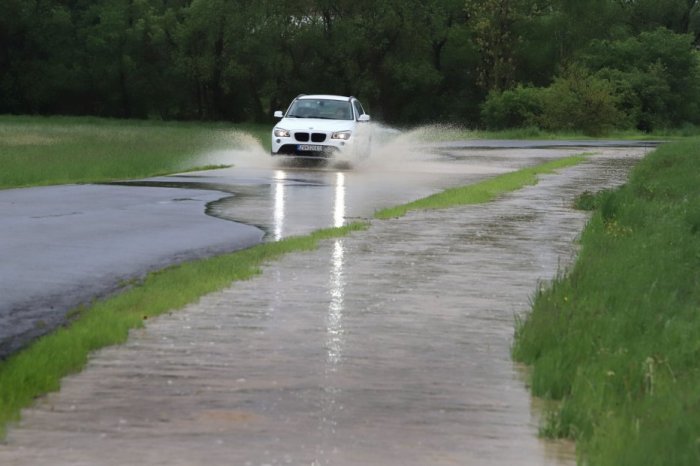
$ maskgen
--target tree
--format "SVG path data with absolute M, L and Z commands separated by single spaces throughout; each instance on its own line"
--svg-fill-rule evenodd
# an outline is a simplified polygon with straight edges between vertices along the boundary
M 665 28 L 659 28 L 655 30 L 643 32 L 637 36 L 620 40 L 593 41 L 588 51 L 583 57 L 583 62 L 599 76 L 610 80 L 620 90 L 627 90 L 626 95 L 627 106 L 635 110 L 637 127 L 646 130 L 662 127 L 677 126 L 685 122 L 700 123 L 700 57 L 693 45 L 693 37 L 688 34 L 677 34 Z

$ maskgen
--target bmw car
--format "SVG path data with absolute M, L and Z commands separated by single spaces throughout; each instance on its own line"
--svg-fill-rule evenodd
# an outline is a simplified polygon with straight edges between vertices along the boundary
M 327 159 L 337 156 L 344 156 L 352 159 L 363 158 L 369 155 L 371 140 L 370 116 L 366 113 L 360 101 L 353 97 L 330 95 L 300 95 L 292 101 L 286 112 L 276 111 L 273 116 L 280 119 L 272 131 L 272 156 Z

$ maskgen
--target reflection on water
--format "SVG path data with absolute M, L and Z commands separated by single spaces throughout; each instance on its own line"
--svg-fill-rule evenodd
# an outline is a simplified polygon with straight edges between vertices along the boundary
M 330 257 L 328 287 L 329 298 L 328 310 L 325 321 L 325 339 L 326 361 L 324 371 L 323 391 L 321 405 L 322 415 L 319 419 L 319 427 L 322 443 L 316 447 L 315 458 L 311 465 L 327 464 L 328 451 L 326 450 L 333 442 L 338 422 L 339 411 L 343 409 L 340 399 L 342 390 L 335 379 L 335 375 L 340 369 L 345 341 L 345 332 L 343 323 L 345 284 L 344 263 L 345 249 L 343 239 L 336 239 L 333 243 Z M 345 220 L 345 175 L 337 172 L 334 192 L 333 215 L 333 227 L 343 227 Z
M 343 330 L 342 324 L 344 297 L 344 281 L 343 270 L 344 248 L 342 239 L 335 239 L 333 246 L 330 271 L 329 286 L 330 300 L 327 319 L 327 358 L 329 371 L 335 371 L 335 366 L 339 363 L 342 352 Z M 333 216 L 335 228 L 343 226 L 345 219 L 345 179 L 343 173 L 337 173 L 336 178 Z
M 344 225 L 345 215 L 345 175 L 339 171 L 336 175 L 335 196 L 333 216 L 334 222 L 334 227 L 341 227 Z
M 328 372 L 335 372 L 335 366 L 340 362 L 342 351 L 343 328 L 342 323 L 344 296 L 343 260 L 345 252 L 342 239 L 336 239 L 333 245 L 328 286 L 330 298 L 326 323 L 326 340 L 328 368 Z M 274 199 L 273 220 L 274 240 L 279 240 L 285 235 L 285 213 L 287 209 L 286 203 L 288 199 L 285 195 L 286 183 L 288 179 L 285 171 L 277 169 L 274 173 L 273 195 Z M 334 197 L 332 214 L 334 227 L 342 227 L 345 223 L 345 213 L 346 209 L 345 198 L 346 191 L 345 176 L 343 172 L 337 172 L 335 176 Z
M 334 241 L 332 253 L 329 286 L 330 301 L 326 323 L 327 340 L 326 338 L 327 352 L 327 360 L 329 367 L 329 371 L 335 371 L 335 367 L 340 361 L 342 353 L 343 334 L 342 317 L 343 319 L 344 289 L 343 264 L 344 252 L 343 241 L 339 239 Z
M 274 179 L 275 181 L 273 186 L 274 194 L 273 225 L 274 227 L 274 240 L 277 241 L 281 239 L 283 234 L 283 229 L 285 217 L 285 185 L 286 173 L 281 170 L 276 170 L 274 173 Z

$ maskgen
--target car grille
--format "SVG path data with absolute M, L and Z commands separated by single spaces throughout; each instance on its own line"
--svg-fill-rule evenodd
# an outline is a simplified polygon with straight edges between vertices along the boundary
M 303 142 L 308 142 L 310 137 L 312 142 L 320 143 L 325 141 L 327 136 L 323 133 L 312 133 L 310 136 L 309 133 L 303 132 L 298 132 L 294 134 L 296 141 Z

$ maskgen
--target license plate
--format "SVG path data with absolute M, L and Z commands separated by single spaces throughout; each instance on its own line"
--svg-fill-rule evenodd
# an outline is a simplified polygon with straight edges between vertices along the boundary
M 297 146 L 297 151 L 301 151 L 322 152 L 325 151 L 325 146 L 319 145 L 311 145 L 301 144 Z

